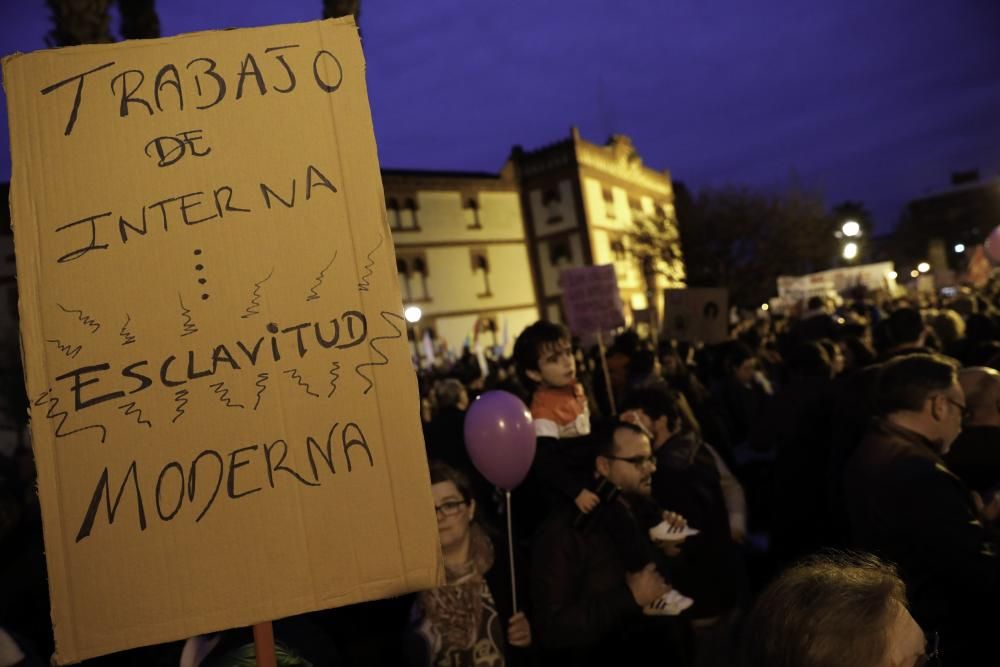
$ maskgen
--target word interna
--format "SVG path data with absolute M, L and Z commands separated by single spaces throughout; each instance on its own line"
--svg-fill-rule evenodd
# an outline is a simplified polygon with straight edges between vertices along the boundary
M 59 256 L 57 263 L 63 263 L 79 259 L 92 252 L 109 249 L 108 237 L 115 235 L 106 228 L 115 225 L 122 244 L 127 244 L 131 238 L 144 237 L 153 229 L 161 226 L 164 233 L 180 225 L 192 226 L 215 220 L 223 221 L 235 214 L 247 214 L 253 211 L 243 192 L 234 204 L 234 189 L 227 185 L 220 185 L 209 192 L 195 191 L 172 195 L 143 205 L 137 215 L 118 215 L 117 225 L 111 210 L 95 214 L 64 224 L 54 230 L 58 233 L 77 228 L 84 230 L 76 248 Z M 302 192 L 306 201 L 310 201 L 316 188 L 323 188 L 332 193 L 338 193 L 336 186 L 315 166 L 307 165 L 304 188 L 298 189 L 298 179 L 292 178 L 290 184 L 280 186 L 259 182 L 260 202 L 268 211 L 279 204 L 285 208 L 292 208 L 296 205 L 297 193 Z

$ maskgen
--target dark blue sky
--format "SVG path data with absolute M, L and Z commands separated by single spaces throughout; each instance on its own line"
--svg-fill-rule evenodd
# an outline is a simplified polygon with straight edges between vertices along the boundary
M 793 181 L 822 193 L 830 205 L 848 198 L 865 201 L 882 230 L 893 226 L 905 201 L 947 185 L 950 171 L 978 168 L 984 176 L 1000 173 L 1000 1 L 960 0 L 937 2 L 841 0 L 836 2 L 713 0 L 630 0 L 623 2 L 583 0 L 535 0 L 523 3 L 486 0 L 362 0 L 361 24 L 368 66 L 368 83 L 381 162 L 385 167 L 498 171 L 514 143 L 531 149 L 566 137 L 573 123 L 592 141 L 603 142 L 612 131 L 630 135 L 647 165 L 667 170 L 693 188 L 734 183 L 781 189 Z M 321 14 L 320 1 L 159 0 L 158 7 L 164 36 L 199 30 L 310 20 Z M 43 0 L 0 0 L 0 54 L 43 48 L 48 19 Z M 5 102 L 0 117 L 0 180 L 10 179 Z

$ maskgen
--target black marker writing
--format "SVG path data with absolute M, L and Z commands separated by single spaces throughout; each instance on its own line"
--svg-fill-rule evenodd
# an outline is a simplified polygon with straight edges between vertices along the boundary
M 144 204 L 136 211 L 126 213 L 107 211 L 81 218 L 56 228 L 60 240 L 69 244 L 74 248 L 61 255 L 56 262 L 63 263 L 78 260 L 98 250 L 107 251 L 110 247 L 109 240 L 117 237 L 123 246 L 138 238 L 145 238 L 160 227 L 165 234 L 177 229 L 189 228 L 215 220 L 227 220 L 238 214 L 253 213 L 246 200 L 252 196 L 243 191 L 238 198 L 232 186 L 223 184 L 209 190 L 190 191 L 172 195 Z M 306 165 L 305 201 L 310 201 L 315 189 L 321 188 L 332 193 L 339 192 L 333 183 L 314 165 Z M 272 209 L 272 199 L 276 199 L 287 208 L 296 207 L 297 178 L 291 178 L 290 199 L 285 201 L 269 183 L 259 182 L 262 205 L 268 209 Z M 82 234 L 77 230 L 79 226 L 84 230 Z
M 144 152 L 147 157 L 154 157 L 150 152 L 151 148 L 155 149 L 158 167 L 166 167 L 176 163 L 188 154 L 198 157 L 204 157 L 211 153 L 211 146 L 199 151 L 198 142 L 203 141 L 202 130 L 196 129 L 179 132 L 175 135 L 159 136 L 149 141 L 144 148 Z
M 236 447 L 227 451 L 203 450 L 187 465 L 182 461 L 171 460 L 141 474 L 138 461 L 131 461 L 121 478 L 108 467 L 104 468 L 95 486 L 76 537 L 77 543 L 91 536 L 99 518 L 103 518 L 110 528 L 121 515 L 130 516 L 133 502 L 140 532 L 147 528 L 145 491 L 153 490 L 157 515 L 164 524 L 197 511 L 194 522 L 199 522 L 219 499 L 232 502 L 257 493 L 289 486 L 314 488 L 333 481 L 337 473 L 337 458 L 346 464 L 347 474 L 358 473 L 375 467 L 375 459 L 361 426 L 354 422 L 335 422 L 330 428 L 325 439 L 307 436 L 296 444 L 284 438 Z M 267 486 L 250 486 L 253 481 L 265 479 Z M 300 464 L 297 470 L 291 462 L 308 461 L 308 468 Z M 117 492 L 112 503 L 111 492 L 116 486 Z
M 258 389 L 256 396 L 256 401 L 253 410 L 256 410 L 260 403 L 261 397 L 264 393 L 267 387 L 267 383 L 269 379 L 269 374 L 265 372 L 258 373 L 256 384 L 255 385 Z
M 64 133 L 65 136 L 70 135 L 76 123 L 81 103 L 85 77 L 114 65 L 114 61 L 104 64 L 82 73 L 50 85 L 44 88 L 40 91 L 42 95 L 47 95 L 63 86 L 73 81 L 77 81 L 77 86 L 72 108 Z
M 57 303 L 56 305 L 65 312 L 71 314 L 75 314 L 81 323 L 90 328 L 92 333 L 99 331 L 101 325 L 94 319 L 90 316 L 86 314 L 81 310 L 77 309 L 69 309 Z
M 337 256 L 336 250 L 333 257 L 330 261 L 318 275 L 315 280 L 316 280 L 315 284 L 310 289 L 310 293 L 306 298 L 307 302 L 319 299 L 320 297 L 316 291 L 323 283 L 326 271 L 332 266 Z
M 143 417 L 141 409 L 137 407 L 135 402 L 133 400 L 118 407 L 118 409 L 123 410 L 125 415 L 128 416 L 135 414 L 136 416 L 137 423 L 152 428 L 152 424 L 149 420 L 143 419 Z
M 272 269 L 266 277 L 260 281 L 255 283 L 251 299 L 250 305 L 246 308 L 245 312 L 240 318 L 245 319 L 259 314 L 260 302 L 260 287 L 272 277 L 274 269 Z
M 123 339 L 122 346 L 123 346 L 135 343 L 136 337 L 129 331 L 127 327 L 130 322 L 130 315 L 126 312 L 126 321 L 122 326 L 120 330 L 120 335 Z
M 92 429 L 98 429 L 101 433 L 101 438 L 100 442 L 104 443 L 107 433 L 106 428 L 102 425 L 90 425 L 78 428 L 64 433 L 62 429 L 69 417 L 68 411 L 64 410 L 57 411 L 59 404 L 59 399 L 53 395 L 47 399 L 49 405 L 45 416 L 50 419 L 58 420 L 55 430 L 55 437 L 61 438 Z M 39 407 L 45 402 L 47 396 L 52 392 L 51 388 L 42 393 L 34 402 L 34 406 Z
M 363 312 L 350 310 L 324 322 L 305 322 L 282 328 L 272 321 L 265 328 L 267 334 L 248 342 L 238 340 L 169 354 L 153 361 L 139 360 L 112 370 L 110 363 L 88 364 L 59 375 L 56 381 L 69 381 L 76 411 L 131 394 L 137 394 L 158 383 L 173 392 L 190 382 L 214 376 L 226 369 L 237 372 L 279 361 L 284 357 L 316 355 L 325 351 L 350 349 L 362 345 L 368 338 L 368 324 Z
M 175 423 L 181 416 L 185 414 L 185 407 L 189 401 L 188 400 L 189 391 L 185 389 L 179 389 L 175 394 L 175 415 L 170 422 Z
M 182 296 L 178 294 L 181 310 L 181 315 L 183 319 L 182 327 L 184 333 L 181 334 L 181 338 L 198 332 L 198 328 L 193 321 L 190 310 L 185 307 Z
M 339 377 L 340 362 L 333 361 L 329 373 L 331 376 L 329 383 L 331 388 L 328 394 L 328 398 L 333 395 L 337 388 L 337 381 Z
M 215 394 L 219 395 L 219 400 L 227 406 L 225 407 L 233 408 L 244 409 L 245 405 L 238 403 L 234 403 L 229 397 L 229 389 L 224 386 L 224 382 L 220 382 L 212 384 L 210 386 Z
M 82 349 L 82 345 L 76 345 L 75 347 L 69 343 L 64 343 L 59 339 L 46 339 L 46 342 L 55 344 L 61 352 L 70 358 L 76 358 L 79 353 Z
M 402 316 L 384 310 L 380 314 L 383 320 L 395 331 L 394 335 L 380 336 L 372 338 L 369 342 L 369 349 L 380 357 L 380 361 L 370 362 L 363 363 L 355 367 L 355 372 L 367 382 L 367 387 L 362 391 L 365 395 L 369 392 L 374 384 L 374 374 L 371 378 L 361 371 L 364 368 L 388 365 L 389 361 L 388 357 L 374 344 L 380 341 L 398 338 L 402 336 L 402 332 L 390 318 L 395 318 L 401 321 L 405 321 Z
M 311 392 L 310 386 L 303 380 L 302 376 L 298 373 L 297 369 L 293 369 L 284 371 L 285 374 L 289 374 L 293 379 L 297 381 L 298 386 L 302 386 L 307 394 L 318 398 L 320 396 L 312 391 Z
M 64 135 L 68 136 L 73 132 L 83 111 L 91 108 L 86 102 L 84 82 L 95 77 L 95 85 L 86 89 L 108 90 L 118 102 L 117 115 L 123 119 L 136 111 L 151 116 L 168 110 L 184 111 L 186 97 L 195 98 L 194 109 L 200 111 L 210 109 L 230 98 L 233 102 L 265 96 L 270 90 L 287 95 L 298 88 L 296 70 L 305 67 L 302 58 L 289 61 L 283 51 L 300 48 L 297 44 L 267 47 L 262 55 L 246 52 L 239 61 L 219 62 L 208 56 L 193 58 L 181 67 L 173 63 L 163 64 L 153 75 L 153 70 L 127 69 L 99 76 L 94 75 L 116 64 L 112 61 L 47 86 L 40 91 L 42 95 L 47 95 L 65 86 L 76 83 L 76 89 Z M 337 56 L 330 51 L 324 49 L 315 51 L 311 60 L 313 81 L 318 90 L 333 94 L 344 83 L 344 70 Z M 229 83 L 221 71 L 237 78 Z M 255 96 L 246 93 L 255 90 Z M 236 93 L 230 96 L 232 88 Z
M 381 245 L 384 237 L 380 236 L 378 242 L 372 250 L 368 253 L 367 257 L 368 261 L 364 267 L 365 273 L 359 278 L 358 289 L 360 291 L 368 291 L 370 286 L 369 279 L 373 273 L 374 261 L 373 256 L 375 252 Z

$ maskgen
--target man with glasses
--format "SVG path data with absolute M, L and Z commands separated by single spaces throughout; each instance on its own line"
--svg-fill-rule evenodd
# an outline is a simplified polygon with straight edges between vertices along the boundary
M 992 535 L 986 530 L 968 488 L 947 466 L 942 458 L 961 432 L 966 399 L 953 363 L 937 355 L 913 354 L 892 359 L 883 366 L 878 383 L 875 420 L 849 460 L 845 470 L 845 490 L 853 543 L 897 564 L 908 589 L 912 613 L 927 633 L 940 630 L 942 646 L 952 664 L 964 664 L 979 652 L 992 650 L 992 634 L 999 625 L 1000 560 Z
M 618 423 L 601 430 L 596 436 L 598 451 L 594 461 L 595 478 L 605 480 L 621 492 L 602 502 L 583 522 L 577 521 L 580 512 L 568 502 L 562 510 L 554 512 L 539 529 L 533 554 L 532 593 L 538 642 L 545 651 L 546 663 L 565 665 L 589 665 L 638 664 L 654 655 L 661 664 L 684 665 L 680 636 L 686 629 L 686 618 L 650 615 L 649 606 L 672 591 L 662 576 L 664 555 L 648 538 L 649 521 L 636 516 L 639 510 L 654 507 L 650 497 L 652 475 L 656 468 L 650 439 L 634 424 Z
M 962 386 L 970 412 L 963 421 L 963 430 L 946 457 L 948 467 L 961 477 L 973 492 L 978 494 L 978 503 L 982 505 L 984 517 L 994 522 L 1000 519 L 1000 371 L 986 367 L 963 368 L 959 374 L 959 381 Z

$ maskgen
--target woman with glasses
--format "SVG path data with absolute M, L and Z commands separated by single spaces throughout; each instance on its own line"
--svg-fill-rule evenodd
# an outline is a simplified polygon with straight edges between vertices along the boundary
M 502 667 L 530 663 L 531 630 L 525 613 L 512 610 L 511 579 L 506 557 L 506 545 L 492 538 L 485 527 L 476 520 L 476 504 L 465 475 L 443 463 L 432 462 L 429 469 L 447 580 L 445 586 L 420 593 L 414 609 L 414 626 L 421 641 L 414 657 L 414 664 L 455 667 L 481 665 Z

